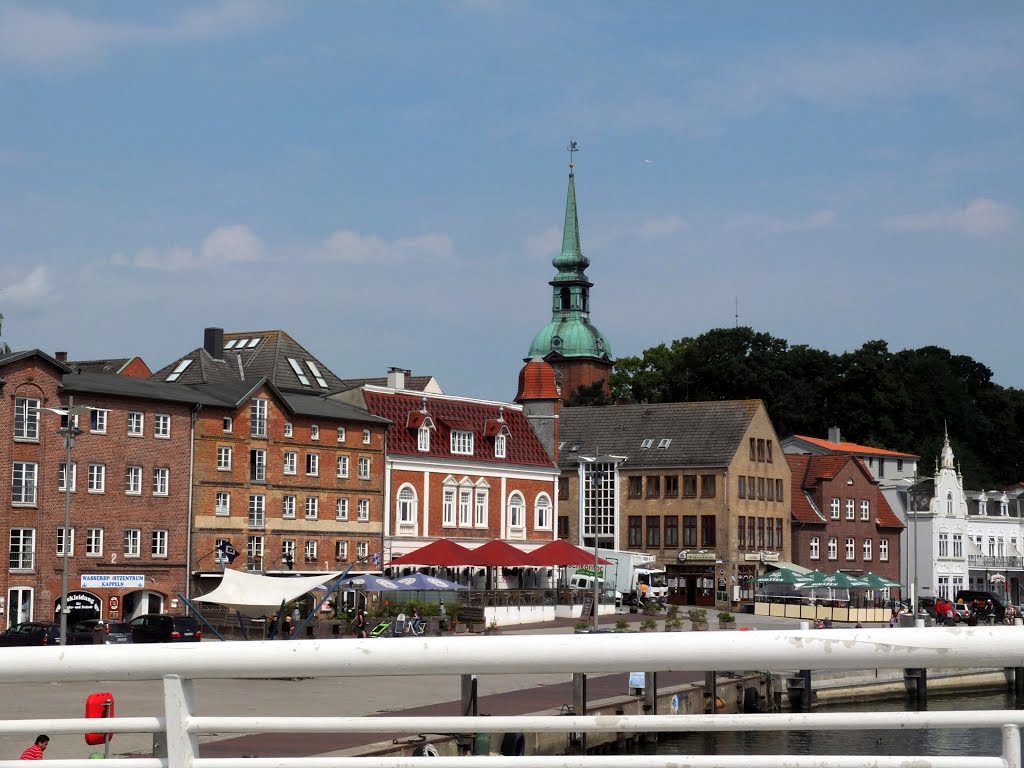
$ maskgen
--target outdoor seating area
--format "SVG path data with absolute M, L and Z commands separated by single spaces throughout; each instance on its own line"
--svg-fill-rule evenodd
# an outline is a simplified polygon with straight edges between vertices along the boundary
M 755 596 L 754 611 L 756 615 L 845 623 L 886 622 L 890 616 L 889 605 L 902 585 L 895 581 L 869 572 L 858 576 L 841 572 L 826 574 L 816 570 L 802 573 L 786 568 L 778 568 L 756 579 L 758 590 Z

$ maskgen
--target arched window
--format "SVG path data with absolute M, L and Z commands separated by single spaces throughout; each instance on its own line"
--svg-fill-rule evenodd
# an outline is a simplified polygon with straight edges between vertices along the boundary
M 566 287 L 562 287 L 560 290 L 560 309 L 567 312 L 571 307 L 570 289 Z
M 522 495 L 518 492 L 514 492 L 509 496 L 508 507 L 508 523 L 510 531 L 522 533 L 525 529 L 525 503 Z
M 540 493 L 535 500 L 535 529 L 540 530 L 550 530 L 552 527 L 552 505 L 550 497 L 545 493 Z
M 417 518 L 417 498 L 416 493 L 411 485 L 405 485 L 399 490 L 398 497 L 398 523 L 408 525 L 415 523 Z
M 953 515 L 953 496 L 951 492 L 947 492 L 946 503 L 946 511 L 947 515 Z

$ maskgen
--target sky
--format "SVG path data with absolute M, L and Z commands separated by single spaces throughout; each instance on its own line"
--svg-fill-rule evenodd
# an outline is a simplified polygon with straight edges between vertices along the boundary
M 561 248 L 570 138 L 579 142 L 575 174 L 583 252 L 591 261 L 591 315 L 618 357 L 738 322 L 781 338 L 838 353 L 883 338 L 895 349 L 937 345 L 986 363 L 1003 386 L 1024 387 L 1024 356 L 1018 351 L 1024 194 L 1024 5 L 1018 2 L 573 2 L 473 0 L 422 2 L 208 0 L 176 3 L 0 1 L 0 311 L 6 316 L 2 339 L 14 349 L 63 350 L 72 360 L 141 355 L 154 371 L 201 344 L 206 326 L 233 331 L 284 329 L 342 377 L 382 376 L 391 365 L 434 376 L 449 393 L 509 400 L 532 338 L 551 318 L 551 260 Z

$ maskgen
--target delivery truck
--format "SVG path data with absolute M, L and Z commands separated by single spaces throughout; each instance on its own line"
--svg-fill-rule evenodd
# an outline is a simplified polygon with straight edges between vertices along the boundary
M 605 549 L 598 549 L 598 556 L 609 563 L 598 567 L 597 575 L 600 590 L 614 590 L 616 604 L 636 605 L 641 599 L 641 595 L 644 591 L 642 585 L 646 585 L 646 599 L 664 603 L 667 597 L 667 580 L 665 571 L 655 565 L 655 556 L 642 553 Z M 594 566 L 577 568 L 569 583 L 571 587 L 582 590 L 593 589 Z

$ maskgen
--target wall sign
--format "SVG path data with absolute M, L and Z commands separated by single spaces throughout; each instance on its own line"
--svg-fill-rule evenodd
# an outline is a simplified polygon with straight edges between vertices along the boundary
M 81 589 L 143 589 L 145 584 L 145 576 L 130 574 L 82 574 L 81 579 Z

